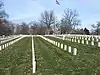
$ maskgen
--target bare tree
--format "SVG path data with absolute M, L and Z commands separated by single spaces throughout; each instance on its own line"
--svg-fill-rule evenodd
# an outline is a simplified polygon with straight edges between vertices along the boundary
M 0 18 L 8 18 L 9 16 L 8 15 L 3 8 L 4 5 L 2 1 L 0 1 Z
M 21 34 L 21 28 L 22 30 L 21 25 L 17 24 L 16 24 L 16 29 L 15 34 Z
M 7 35 L 11 34 L 11 32 L 10 34 L 11 30 L 9 25 L 7 24 L 10 22 L 5 19 L 8 18 L 8 15 L 3 8 L 4 5 L 2 1 L 0 0 L 0 35 Z
M 51 30 L 51 25 L 55 23 L 55 19 L 54 12 L 52 11 L 48 12 L 50 11 L 44 11 L 41 15 L 41 21 L 46 25 L 47 29 L 47 33 L 49 34 Z
M 30 33 L 33 34 L 37 34 L 38 22 L 34 21 L 33 21 L 29 23 L 30 27 Z
M 98 21 L 96 25 L 94 24 L 90 25 L 95 29 L 96 34 L 99 35 L 100 33 L 99 31 L 100 27 L 100 21 Z
M 36 34 L 34 35 L 39 34 L 44 35 L 46 31 L 46 25 L 45 27 L 41 21 L 37 22 L 38 21 L 34 21 L 29 23 L 30 27 L 30 33 L 32 34 Z
M 72 29 L 75 29 L 76 26 L 80 25 L 80 20 L 77 19 L 78 15 L 77 11 L 75 10 L 74 10 L 67 8 L 68 9 L 64 10 L 64 17 L 61 21 L 62 26 L 61 27 L 65 28 L 66 31 L 63 31 L 69 33 L 71 30 Z M 68 30 L 68 31 L 67 32 L 67 30 Z M 70 28 L 70 29 L 69 29 L 69 28 Z
M 29 29 L 28 25 L 24 22 L 22 22 L 21 27 L 21 34 L 29 34 Z
M 11 22 L 6 20 L 5 18 L 2 23 L 0 25 L 0 35 L 9 35 L 13 34 L 13 26 Z
M 62 19 L 61 22 L 61 27 L 60 25 L 61 33 L 61 34 L 70 33 L 70 32 L 72 28 L 72 26 L 67 24 L 67 21 L 64 19 Z

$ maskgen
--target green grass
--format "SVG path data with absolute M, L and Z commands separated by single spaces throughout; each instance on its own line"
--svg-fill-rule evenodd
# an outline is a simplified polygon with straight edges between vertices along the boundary
M 32 63 L 31 57 L 32 59 L 32 55 L 30 54 L 32 54 L 31 49 L 31 38 L 23 38 L 23 39 L 10 46 L 5 49 L 1 51 L 0 52 L 0 75 L 32 75 L 32 64 L 31 61 Z
M 62 50 L 58 48 L 47 42 L 40 38 L 34 38 L 35 42 L 35 48 L 36 54 L 37 68 L 36 75 L 65 75 L 69 73 L 66 72 L 68 68 L 68 64 L 65 64 L 69 61 L 67 60 L 73 58 L 69 55 L 70 54 L 63 51 L 60 51 Z M 69 62 L 71 62 L 70 60 Z
M 9 46 L 5 49 L 1 51 L 0 52 L 0 75 L 100 75 L 100 48 L 96 47 L 97 46 L 84 45 L 76 43 L 73 43 L 69 41 L 66 41 L 59 39 L 47 36 L 47 38 L 54 40 L 61 43 L 65 44 L 69 46 L 76 47 L 78 50 L 78 54 L 75 56 L 74 56 L 70 53 L 67 52 L 69 51 L 65 51 L 61 49 L 46 41 L 39 37 L 34 37 L 36 61 L 36 73 L 34 74 L 32 74 L 32 59 L 31 42 L 31 38 L 24 38 L 21 40 L 17 42 L 10 46 Z
M 74 61 L 69 62 L 71 61 L 69 60 L 66 62 L 68 62 L 72 63 L 68 65 L 70 69 L 71 67 L 71 65 L 73 65 L 71 71 L 72 69 L 72 74 L 69 75 L 93 75 L 91 74 L 95 75 L 95 73 L 98 75 L 100 75 L 100 59 L 99 61 L 100 53 L 100 48 L 94 46 L 93 48 L 93 46 L 89 46 L 80 44 L 74 43 L 67 41 L 55 38 L 47 36 L 47 38 L 54 40 L 67 45 L 69 46 L 76 47 L 78 50 L 78 55 L 74 56 L 73 59 L 70 59 Z M 68 70 L 69 69 L 65 70 L 68 71 Z

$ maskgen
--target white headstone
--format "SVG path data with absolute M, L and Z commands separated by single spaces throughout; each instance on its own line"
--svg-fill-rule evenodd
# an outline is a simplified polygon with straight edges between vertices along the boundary
M 53 41 L 54 46 L 55 45 L 55 41 Z
M 73 40 L 72 38 L 72 42 L 75 42 Z
M 98 47 L 100 47 L 100 42 L 98 42 Z
M 80 43 L 80 40 L 78 38 L 78 43 Z
M 46 40 L 49 41 L 49 39 Z
M 1 36 L 4 38 L 5 38 L 5 35 Z
M 60 47 L 60 43 L 58 43 L 58 47 Z
M 49 43 L 51 41 L 49 38 Z
M 91 43 L 92 47 L 94 44 L 93 40 Z
M 81 38 L 84 39 L 84 37 Z
M 76 40 L 76 35 L 75 38 Z
M 69 45 L 68 50 L 71 54 L 71 46 L 70 47 Z
M 85 37 L 85 40 L 87 40 L 87 37 Z
M 80 38 L 81 40 L 81 37 Z
M 63 40 L 65 40 L 65 35 L 63 35 Z
M 73 53 L 73 55 L 77 55 L 77 50 L 78 49 L 74 48 Z
M 4 49 L 4 45 L 2 45 L 2 49 Z
M 63 49 L 63 44 L 61 44 L 61 49 Z
M 1 46 L 0 45 L 0 50 L 2 50 Z
M 99 40 L 97 37 L 96 39 L 97 43 Z
M 90 42 L 90 37 L 88 39 Z
M 98 39 L 100 39 L 100 36 L 97 36 Z
M 88 45 L 88 40 L 86 40 L 86 44 Z
M 82 44 L 84 44 L 84 40 L 82 40 Z
M 56 45 L 57 47 L 57 43 L 56 41 Z
M 75 41 L 76 43 L 76 39 L 75 37 Z
M 67 45 L 64 45 L 64 50 L 67 50 Z
M 92 38 L 92 41 L 94 41 L 94 38 Z
M 7 47 L 6 43 L 5 45 L 5 49 Z
M 8 44 L 7 42 L 7 46 L 8 48 Z

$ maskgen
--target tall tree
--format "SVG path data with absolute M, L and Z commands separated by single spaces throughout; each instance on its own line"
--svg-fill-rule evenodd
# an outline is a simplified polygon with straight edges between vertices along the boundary
M 13 34 L 14 28 L 12 22 L 8 21 L 5 19 L 4 19 L 2 24 L 0 24 L 0 35 L 9 35 Z
M 30 33 L 33 34 L 37 34 L 38 22 L 34 21 L 33 21 L 29 23 L 30 27 Z
M 10 26 L 7 25 L 8 21 L 5 19 L 8 18 L 8 15 L 3 8 L 4 5 L 2 1 L 0 0 L 0 35 L 8 35 L 10 32 Z
M 34 21 L 29 23 L 30 27 L 30 33 L 33 34 L 39 34 L 44 35 L 46 31 L 46 25 L 45 27 L 41 21 L 37 22 L 38 21 Z
M 41 13 L 41 21 L 46 25 L 47 29 L 47 33 L 49 34 L 51 30 L 51 25 L 55 23 L 55 16 L 53 11 L 43 11 L 45 12 Z
M 61 33 L 61 34 L 70 33 L 70 32 L 72 28 L 72 26 L 68 25 L 66 20 L 64 19 L 62 19 L 61 22 L 61 27 L 60 25 Z
M 78 14 L 76 10 L 73 10 L 68 8 L 64 10 L 64 16 L 62 20 L 61 19 L 62 26 L 61 27 L 65 29 L 65 31 L 63 31 L 68 33 L 72 30 L 70 29 L 75 29 L 76 26 L 80 25 L 80 20 L 78 18 Z M 67 29 L 70 28 L 69 30 Z M 68 30 L 68 31 L 67 32 L 67 30 Z
M 21 32 L 20 30 L 21 34 L 29 34 L 29 29 L 28 25 L 24 22 L 22 22 L 21 27 Z

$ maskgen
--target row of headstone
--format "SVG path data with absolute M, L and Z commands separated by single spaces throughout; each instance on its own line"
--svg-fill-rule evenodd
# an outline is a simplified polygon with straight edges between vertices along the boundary
M 49 42 L 62 49 L 66 51 L 68 50 L 69 53 L 73 53 L 73 55 L 77 55 L 77 48 L 74 48 L 70 46 L 65 45 L 61 43 L 55 41 L 42 36 L 40 36 L 40 37 Z
M 0 50 L 7 48 L 9 45 L 13 44 L 13 41 L 12 41 L 8 43 L 6 43 L 0 46 Z
M 0 50 L 2 50 L 13 44 L 23 38 L 25 37 L 21 37 L 19 38 L 6 43 L 1 45 L 0 48 Z
M 76 36 L 70 38 L 74 39 L 78 39 L 83 40 L 94 41 L 96 39 L 96 43 L 97 42 L 100 40 L 97 38 L 93 38 L 89 37 L 74 37 Z
M 88 46 L 89 42 L 90 42 L 90 43 L 93 47 L 95 44 L 96 43 L 97 43 L 98 47 L 100 47 L 100 42 L 96 42 L 93 41 L 83 40 L 77 39 L 79 40 L 75 39 L 71 39 L 71 42 L 75 42 L 83 44 L 87 44 Z M 77 40 L 77 41 L 76 42 L 76 40 Z
M 5 40 L 0 40 L 0 44 L 2 44 L 10 41 L 19 37 L 21 36 L 13 36 L 15 37 L 11 37 Z
M 64 35 L 63 38 L 62 38 L 63 40 L 67 40 L 72 42 L 77 42 L 77 43 L 86 44 L 88 45 L 89 43 L 93 46 L 95 45 L 94 38 L 92 39 L 92 41 L 90 41 L 90 37 L 88 39 L 86 38 L 84 39 L 84 37 L 75 37 L 74 35 L 72 38 L 71 37 L 66 38 Z M 98 47 L 100 47 L 100 42 L 96 42 Z M 60 37 L 57 37 L 55 36 L 57 38 L 61 39 Z M 99 39 L 96 39 L 96 41 L 99 41 Z M 79 39 L 80 38 L 80 39 Z M 85 41 L 86 41 L 86 42 Z M 91 42 L 91 43 L 90 42 Z
M 72 36 L 74 35 L 68 35 L 65 37 L 69 37 L 73 39 L 78 39 L 82 40 L 95 41 L 95 39 L 97 43 L 98 42 L 100 38 L 98 35 L 98 37 L 96 36 L 85 36 L 87 35 L 83 36 L 82 35 L 80 36 L 76 35 Z M 64 36 L 63 35 L 63 37 L 64 37 Z
M 62 49 L 66 51 L 68 50 L 69 53 L 73 53 L 73 55 L 77 55 L 77 48 L 74 48 L 70 46 L 62 44 L 63 43 L 56 42 L 54 43 L 53 44 Z

